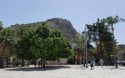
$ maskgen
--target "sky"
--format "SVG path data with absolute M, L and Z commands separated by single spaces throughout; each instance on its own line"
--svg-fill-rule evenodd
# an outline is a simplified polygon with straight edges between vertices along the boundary
M 4 27 L 7 27 L 14 24 L 21 24 L 37 22 L 44 21 L 51 18 L 61 18 L 69 20 L 72 24 L 75 29 L 79 32 L 82 32 L 84 29 L 86 24 L 90 24 L 95 23 L 98 18 L 100 19 L 105 18 L 109 16 L 113 16 L 117 15 L 120 17 L 125 18 L 125 0 L 0 0 L 0 21 L 2 21 L 4 25 Z M 125 22 L 122 22 L 115 25 L 114 24 L 115 29 L 114 34 L 116 39 L 119 45 L 120 44 L 125 44 L 125 34 L 124 36 L 125 30 L 124 32 L 125 26 Z

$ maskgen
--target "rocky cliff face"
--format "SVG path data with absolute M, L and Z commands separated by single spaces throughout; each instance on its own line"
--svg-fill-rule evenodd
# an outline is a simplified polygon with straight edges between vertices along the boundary
M 53 18 L 51 19 L 46 20 L 48 21 L 43 21 L 46 23 L 50 29 L 56 28 L 60 30 L 65 37 L 71 42 L 73 39 L 77 39 L 77 35 L 76 37 L 77 33 L 77 32 L 73 27 L 70 21 L 69 21 L 65 19 L 57 18 Z M 11 25 L 11 28 L 16 29 L 18 27 L 23 26 L 29 28 L 29 27 L 32 28 L 33 27 L 35 29 L 43 23 L 44 22 L 36 22 L 36 23 L 22 24 Z
M 65 19 L 53 18 L 54 19 L 50 19 L 46 21 L 48 25 L 48 26 L 52 27 L 56 27 L 56 28 L 60 29 L 60 30 L 69 41 L 73 41 L 71 40 L 78 38 L 76 37 L 77 33 L 77 32 L 73 27 L 70 21 L 69 21 Z

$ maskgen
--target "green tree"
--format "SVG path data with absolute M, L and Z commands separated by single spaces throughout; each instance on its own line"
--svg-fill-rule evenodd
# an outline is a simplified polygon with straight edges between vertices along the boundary
M 0 30 L 4 29 L 3 28 L 3 24 L 1 20 L 0 22 Z
M 113 35 L 110 31 L 110 30 L 109 26 L 106 25 L 104 21 L 100 21 L 99 18 L 96 23 L 94 23 L 91 25 L 87 25 L 88 31 L 88 33 L 93 35 L 93 39 L 90 35 L 89 40 L 90 41 L 91 41 L 95 43 L 97 50 L 96 54 L 96 58 L 97 62 L 98 62 L 100 58 L 104 58 L 104 54 L 108 52 L 108 56 L 109 55 L 112 53 L 113 47 L 114 46 L 110 46 L 108 47 L 105 45 L 112 45 L 116 43 L 117 42 L 113 39 Z M 107 49 L 109 48 L 112 50 Z M 110 58 L 110 56 L 107 57 Z
M 112 33 L 114 34 L 114 24 L 117 24 L 118 22 L 125 21 L 123 18 L 119 18 L 119 16 L 115 16 L 115 17 L 110 16 L 108 17 L 101 20 L 101 21 L 108 24 L 108 26 L 111 26 Z
M 79 55 L 83 56 L 84 55 L 85 57 L 85 44 L 84 46 L 85 42 L 85 39 L 83 35 L 85 35 L 85 33 L 78 33 L 77 35 L 77 39 L 73 39 L 75 40 L 71 41 L 77 45 L 73 47 L 74 53 L 74 55 L 73 56 L 69 58 L 69 62 L 71 58 L 73 64 L 73 61 L 75 64 L 75 62 L 78 63 L 82 63 L 83 62 L 85 66 L 85 60 L 84 59 L 86 58 L 83 58 L 79 57 Z M 77 60 L 75 60 L 77 59 L 73 57 L 76 56 L 77 56 L 81 59 Z M 79 60 L 82 59 L 84 60 Z M 77 61 L 78 62 L 76 62 L 76 61 Z
M 17 55 L 17 57 L 24 60 L 24 59 L 31 60 L 29 59 L 34 59 L 36 60 L 37 58 L 41 58 L 43 63 L 42 62 L 43 66 L 44 68 L 45 66 L 45 61 L 48 60 L 56 60 L 60 58 L 61 57 L 67 57 L 71 55 L 71 53 L 72 49 L 70 43 L 63 37 L 65 36 L 62 36 L 61 32 L 57 30 L 49 30 L 46 24 L 44 22 L 42 25 L 35 30 L 29 31 L 24 33 L 17 41 L 15 47 Z
M 25 58 L 27 60 L 35 59 L 39 58 L 38 54 L 39 56 L 39 50 L 38 52 L 34 42 L 35 41 L 34 38 L 35 33 L 32 29 L 32 31 L 28 31 L 24 33 L 20 39 L 19 39 L 15 45 L 15 48 L 17 56 L 19 59 L 22 59 L 22 66 L 24 66 L 24 62 Z
M 114 37 L 114 24 L 117 24 L 118 22 L 125 21 L 123 18 L 119 18 L 118 16 L 113 17 L 112 16 L 108 17 L 106 19 L 102 19 L 103 22 L 108 24 L 108 26 L 111 26 L 112 33 L 113 35 L 113 39 Z M 116 55 L 116 53 L 115 50 L 116 52 L 115 46 L 116 48 L 116 44 L 114 44 L 113 49 L 113 53 L 114 51 L 113 55 Z M 116 69 L 117 67 L 117 61 L 116 63 Z
M 29 39 L 31 39 L 26 36 L 28 35 L 23 34 L 21 38 L 16 41 L 15 46 L 15 51 L 18 58 L 18 59 L 22 59 L 22 66 L 24 66 L 24 59 L 28 58 L 27 57 L 27 53 L 30 46 L 30 44 Z
M 39 49 L 42 61 L 43 61 L 43 67 L 45 67 L 45 61 L 49 59 L 50 60 L 56 60 L 60 58 L 61 57 L 69 57 L 67 56 L 71 55 L 71 51 L 72 49 L 70 44 L 69 43 L 64 37 L 59 30 L 55 29 L 56 30 L 49 30 L 47 26 L 45 25 L 47 24 L 44 24 L 36 30 L 36 34 L 38 34 L 38 42 L 42 44 L 38 44 L 37 46 L 39 47 L 36 49 Z
M 50 36 L 50 30 L 48 29 L 47 25 L 44 23 L 41 26 L 36 29 L 35 34 L 37 34 L 38 35 L 38 40 L 36 41 L 38 44 L 37 44 L 37 47 L 38 47 L 37 49 L 38 49 L 38 51 L 40 52 L 40 57 L 41 57 L 43 63 L 42 63 L 44 68 L 45 67 L 45 60 L 47 59 L 48 54 L 47 54 L 48 51 L 47 51 L 46 47 L 47 47 L 47 45 L 49 45 L 49 44 L 47 44 L 48 43 L 49 37 Z M 46 45 L 47 44 L 47 45 Z
M 53 39 L 53 47 L 52 45 L 53 49 L 53 53 L 54 51 L 56 56 L 54 57 L 57 57 L 58 60 L 60 57 L 65 58 L 69 57 L 72 53 L 72 48 L 70 44 L 67 39 L 63 36 L 59 30 L 54 30 L 52 33 L 53 36 L 54 34 Z
M 11 54 L 13 54 L 9 52 L 12 51 L 13 46 L 12 46 L 14 39 L 14 32 L 11 30 L 7 28 L 4 29 L 3 28 L 0 32 L 0 48 L 1 46 L 0 51 L 1 49 L 0 55 L 0 59 L 1 63 L 0 61 L 0 67 L 4 67 L 3 66 L 2 62 L 3 64 L 3 59 L 7 56 L 9 55 L 9 56 L 7 59 L 10 57 L 10 53 Z
M 2 54 L 0 51 L 0 68 L 3 68 L 3 59 L 1 54 Z M 0 23 L 0 33 L 3 28 L 3 25 L 1 20 Z M 3 38 L 0 38 L 0 45 L 3 40 Z M 0 35 L 0 37 L 1 37 L 1 36 Z

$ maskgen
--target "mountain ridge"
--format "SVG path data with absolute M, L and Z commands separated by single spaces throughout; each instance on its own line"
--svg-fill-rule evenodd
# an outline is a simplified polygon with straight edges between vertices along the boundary
M 72 23 L 68 20 L 67 19 L 57 18 L 52 18 L 45 21 L 39 22 L 30 23 L 26 24 L 19 24 L 11 25 L 10 28 L 16 29 L 16 27 L 24 26 L 25 27 L 30 27 L 34 29 L 38 28 L 43 22 L 47 24 L 50 29 L 56 28 L 60 30 L 64 36 L 68 39 L 68 41 L 72 42 L 72 40 L 77 39 L 77 36 L 76 36 L 78 33 L 73 27 Z

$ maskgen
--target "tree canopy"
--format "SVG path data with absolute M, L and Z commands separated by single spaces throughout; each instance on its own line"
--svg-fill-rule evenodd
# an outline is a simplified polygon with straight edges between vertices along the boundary
M 17 42 L 15 46 L 16 51 L 17 55 L 20 59 L 34 59 L 41 58 L 43 61 L 43 66 L 45 66 L 45 60 L 56 60 L 62 57 L 66 57 L 65 58 L 70 56 L 72 53 L 71 54 L 72 50 L 70 43 L 66 40 L 66 39 L 61 33 L 60 31 L 56 29 L 54 30 L 52 30 L 48 29 L 47 25 L 43 23 L 42 25 L 35 30 L 28 31 L 22 35 L 22 36 Z

